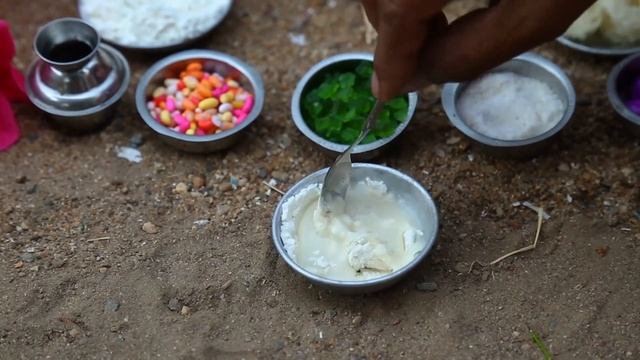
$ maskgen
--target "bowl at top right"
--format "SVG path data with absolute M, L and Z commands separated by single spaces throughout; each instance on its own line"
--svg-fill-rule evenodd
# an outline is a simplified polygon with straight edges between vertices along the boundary
M 523 76 L 536 79 L 548 85 L 559 97 L 564 107 L 563 115 L 552 128 L 536 136 L 520 140 L 503 140 L 494 138 L 481 133 L 470 126 L 463 118 L 458 110 L 458 100 L 470 83 L 448 83 L 443 86 L 441 99 L 444 110 L 451 123 L 480 149 L 492 155 L 503 158 L 522 159 L 533 157 L 540 154 L 549 148 L 549 144 L 557 138 L 562 129 L 566 127 L 571 119 L 575 110 L 576 96 L 574 88 L 570 80 L 561 68 L 549 60 L 539 55 L 528 52 L 520 55 L 496 67 L 488 72 L 510 72 Z
M 625 103 L 632 99 L 633 86 L 640 86 L 633 82 L 640 82 L 640 52 L 629 56 L 618 63 L 612 70 L 609 75 L 607 83 L 607 91 L 609 100 L 617 114 L 624 119 L 626 124 L 636 133 L 640 135 L 640 115 L 632 111 Z

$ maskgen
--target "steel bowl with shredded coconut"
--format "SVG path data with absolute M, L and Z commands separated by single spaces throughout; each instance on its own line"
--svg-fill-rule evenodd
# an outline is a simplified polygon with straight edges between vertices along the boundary
M 188 1 L 174 0 L 79 0 L 79 16 L 96 28 L 104 39 L 117 45 L 136 48 L 155 48 L 175 46 L 197 38 L 205 34 L 222 21 L 228 12 L 232 4 L 232 0 L 192 0 Z
M 561 99 L 550 86 L 539 80 L 510 72 L 498 72 L 487 74 L 470 83 L 462 93 L 457 103 L 458 108 L 463 120 L 474 130 L 486 136 L 496 139 L 508 141 L 529 139 L 547 132 L 560 122 L 566 107 Z

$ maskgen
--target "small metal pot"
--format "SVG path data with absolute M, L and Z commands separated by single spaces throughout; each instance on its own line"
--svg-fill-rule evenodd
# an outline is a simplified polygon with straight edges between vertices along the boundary
M 459 114 L 457 108 L 458 99 L 468 84 L 464 83 L 449 83 L 444 85 L 441 98 L 443 107 L 451 123 L 474 143 L 479 148 L 495 156 L 520 159 L 528 158 L 538 155 L 548 148 L 550 143 L 554 140 L 563 128 L 568 124 L 572 117 L 575 109 L 576 95 L 571 81 L 559 67 L 541 56 L 531 53 L 525 53 L 499 66 L 491 71 L 507 71 L 537 79 L 546 83 L 558 94 L 565 106 L 565 110 L 563 116 L 555 126 L 544 133 L 534 137 L 522 140 L 501 140 L 492 138 L 478 132 L 469 126 Z
M 27 74 L 26 91 L 32 103 L 51 117 L 52 121 L 62 129 L 74 132 L 91 132 L 106 126 L 112 119 L 115 107 L 126 91 L 130 80 L 130 70 L 127 62 L 120 52 L 110 46 L 101 43 L 99 35 L 92 27 L 80 19 L 72 18 L 61 18 L 48 23 L 38 31 L 34 41 L 34 49 L 39 58 L 32 63 Z
M 135 99 L 137 111 L 146 124 L 164 141 L 168 144 L 183 151 L 195 153 L 207 153 L 228 148 L 237 142 L 241 136 L 258 117 L 262 110 L 265 95 L 263 81 L 260 75 L 254 68 L 237 58 L 230 55 L 210 50 L 187 50 L 166 57 L 153 64 L 140 79 L 136 88 Z M 222 75 L 233 75 L 238 78 L 240 84 L 254 96 L 254 105 L 247 117 L 239 126 L 216 134 L 204 135 L 189 135 L 180 133 L 166 127 L 153 118 L 146 106 L 147 102 L 155 88 L 163 85 L 164 79 L 168 77 L 177 77 L 180 71 L 184 69 L 189 62 L 200 61 L 205 68 L 210 67 Z
M 327 154 L 334 157 L 342 153 L 347 149 L 348 145 L 340 144 L 329 141 L 316 134 L 308 125 L 304 118 L 302 111 L 301 104 L 303 98 L 309 90 L 316 86 L 322 81 L 323 75 L 328 72 L 343 71 L 352 71 L 359 61 L 373 61 L 373 55 L 369 53 L 359 52 L 345 53 L 332 56 L 318 63 L 308 70 L 298 83 L 293 94 L 291 104 L 291 111 L 293 120 L 295 125 L 301 133 Z M 413 92 L 408 94 L 408 111 L 405 120 L 399 125 L 391 136 L 366 144 L 358 145 L 353 149 L 352 158 L 359 161 L 368 160 L 377 156 L 393 142 L 406 128 L 413 116 L 417 103 L 418 97 L 417 93 Z
M 424 234 L 425 246 L 412 261 L 403 267 L 381 277 L 358 281 L 346 281 L 329 279 L 312 273 L 301 267 L 285 249 L 281 236 L 282 214 L 284 203 L 303 189 L 315 183 L 322 183 L 328 168 L 317 171 L 299 181 L 282 197 L 274 213 L 272 224 L 272 235 L 275 247 L 282 258 L 295 272 L 317 285 L 340 292 L 348 294 L 357 294 L 375 292 L 391 286 L 400 280 L 419 264 L 428 254 L 436 242 L 438 230 L 438 212 L 436 204 L 428 192 L 415 180 L 409 176 L 388 167 L 367 163 L 353 163 L 353 181 L 359 181 L 369 178 L 383 181 L 391 193 L 404 200 L 411 207 L 411 211 L 415 213 L 418 219 L 424 219 L 425 223 L 430 222 L 431 226 L 421 229 Z
M 630 129 L 640 135 L 640 115 L 634 113 L 623 103 L 629 95 L 625 94 L 626 90 L 632 86 L 631 82 L 640 75 L 640 52 L 639 52 L 624 59 L 613 68 L 609 75 L 607 83 L 607 91 L 609 100 L 617 114 L 624 119 Z

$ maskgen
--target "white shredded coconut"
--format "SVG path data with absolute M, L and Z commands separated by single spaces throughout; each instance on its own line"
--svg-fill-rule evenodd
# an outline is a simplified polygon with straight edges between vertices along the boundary
M 80 0 L 79 8 L 81 17 L 93 25 L 103 38 L 122 45 L 129 46 L 151 47 L 171 45 L 195 38 L 203 34 L 221 21 L 231 7 L 232 0 L 193 0 L 187 1 L 171 0 Z
M 531 138 L 542 134 L 554 127 L 561 119 L 565 110 L 565 104 L 550 86 L 539 80 L 509 72 L 498 72 L 487 74 L 469 84 L 461 95 L 457 105 L 462 118 L 471 128 L 488 137 L 501 140 L 521 140 Z
M 599 32 L 602 36 L 615 44 L 631 44 L 640 41 L 640 0 L 600 0 L 595 3 L 576 20 L 569 28 L 566 33 L 567 36 L 580 41 L 586 40 L 593 35 Z

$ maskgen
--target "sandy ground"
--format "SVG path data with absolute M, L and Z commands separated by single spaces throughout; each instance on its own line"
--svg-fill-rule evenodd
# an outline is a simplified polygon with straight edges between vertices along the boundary
M 331 54 L 357 49 L 368 50 L 357 2 L 340 1 L 333 8 L 321 1 L 238 1 L 226 22 L 199 47 L 226 51 L 255 65 L 263 73 L 268 95 L 264 113 L 242 142 L 228 151 L 201 157 L 177 152 L 158 141 L 138 117 L 133 106 L 133 89 L 142 71 L 160 56 L 127 53 L 134 71 L 133 81 L 113 124 L 98 134 L 80 137 L 65 136 L 50 127 L 42 115 L 26 105 L 15 106 L 25 135 L 19 145 L 0 156 L 0 359 L 263 359 L 274 358 L 317 359 L 542 359 L 542 352 L 531 342 L 530 331 L 538 333 L 557 359 L 640 359 L 640 212 L 640 150 L 638 138 L 626 132 L 608 105 L 604 80 L 614 61 L 583 56 L 551 43 L 537 50 L 563 67 L 575 83 L 579 100 L 573 125 L 547 154 L 525 162 L 498 160 L 478 152 L 449 125 L 438 103 L 438 88 L 425 89 L 417 115 L 397 147 L 376 160 L 414 176 L 431 191 L 440 207 L 441 229 L 438 244 L 429 258 L 397 286 L 375 295 L 347 297 L 316 288 L 292 272 L 277 255 L 271 243 L 270 220 L 280 195 L 267 192 L 261 181 L 275 178 L 283 191 L 305 175 L 329 164 L 294 127 L 289 116 L 289 98 L 297 80 L 312 64 Z M 53 18 L 76 15 L 74 1 L 8 1 L 0 3 L 0 14 L 11 22 L 18 44 L 17 65 L 24 70 L 33 57 L 31 42 L 38 26 Z M 535 212 L 512 203 L 527 200 L 544 207 L 552 218 L 544 222 L 539 248 L 488 267 L 470 265 L 475 261 L 487 262 L 533 241 L 537 218 Z M 135 135 L 142 134 L 143 163 L 133 164 L 115 156 L 114 146 L 128 145 Z M 194 177 L 204 176 L 207 187 L 182 194 L 173 192 L 177 183 L 191 184 Z M 296 26 L 308 38 L 305 46 L 292 45 L 286 33 Z M 144 222 L 154 223 L 159 231 L 152 235 L 141 230 Z M 425 281 L 433 291 L 419 291 L 417 285 Z M 300 24 L 308 9 L 314 9 L 307 23 Z

